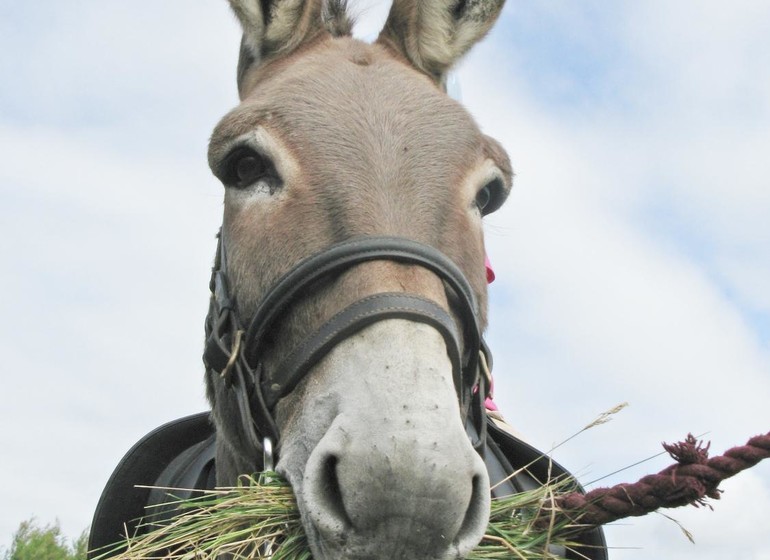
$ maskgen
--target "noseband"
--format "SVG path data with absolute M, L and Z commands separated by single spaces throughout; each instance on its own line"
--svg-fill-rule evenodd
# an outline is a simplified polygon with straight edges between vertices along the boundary
M 279 441 L 279 432 L 272 412 L 279 399 L 291 392 L 313 366 L 340 342 L 366 327 L 381 320 L 398 318 L 428 324 L 437 330 L 444 340 L 453 371 L 453 377 L 462 415 L 475 448 L 481 453 L 486 437 L 486 428 L 484 403 L 489 384 L 487 377 L 479 374 L 480 351 L 486 352 L 478 325 L 478 307 L 469 283 L 458 267 L 443 253 L 427 245 L 403 238 L 389 237 L 361 237 L 333 245 L 303 260 L 278 280 L 264 295 L 246 329 L 239 318 L 236 302 L 229 291 L 225 248 L 220 231 L 216 258 L 210 284 L 212 296 L 206 323 L 206 341 L 203 360 L 210 375 L 219 377 L 233 393 L 248 442 L 256 456 L 265 455 L 265 469 L 273 467 L 272 449 Z M 458 333 L 455 319 L 436 303 L 419 295 L 397 292 L 378 293 L 358 300 L 333 316 L 293 349 L 277 368 L 267 370 L 262 359 L 268 333 L 296 301 L 305 295 L 315 282 L 336 275 L 359 264 L 377 259 L 420 266 L 436 274 L 455 295 L 457 319 L 462 326 L 462 336 Z

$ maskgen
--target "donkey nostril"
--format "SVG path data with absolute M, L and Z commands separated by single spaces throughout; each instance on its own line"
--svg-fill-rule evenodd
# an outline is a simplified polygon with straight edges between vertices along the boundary
M 338 458 L 334 455 L 328 455 L 320 460 L 310 477 L 306 476 L 306 480 L 309 484 L 308 489 L 316 519 L 323 519 L 322 523 L 329 532 L 336 533 L 341 537 L 352 525 L 344 504 L 344 498 L 338 476 Z
M 330 510 L 339 517 L 349 521 L 343 502 L 343 498 L 337 472 L 338 459 L 334 456 L 330 456 L 324 464 L 323 473 L 323 477 L 325 481 L 325 492 L 327 496 L 327 504 Z
M 466 550 L 469 552 L 477 543 L 486 530 L 490 511 L 490 495 L 488 478 L 484 476 L 475 475 L 472 480 L 472 492 L 466 513 L 456 539 L 457 546 L 460 551 Z

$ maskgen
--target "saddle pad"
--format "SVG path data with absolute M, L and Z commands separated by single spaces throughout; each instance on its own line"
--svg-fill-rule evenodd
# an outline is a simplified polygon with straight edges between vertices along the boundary
M 97 504 L 89 535 L 89 559 L 97 557 L 100 549 L 113 545 L 125 539 L 125 535 L 134 535 L 139 521 L 145 514 L 145 508 L 149 503 L 151 489 L 136 486 L 158 486 L 161 476 L 171 463 L 189 449 L 214 436 L 215 431 L 209 420 L 209 412 L 204 412 L 172 421 L 153 430 L 136 443 L 120 461 L 108 481 Z

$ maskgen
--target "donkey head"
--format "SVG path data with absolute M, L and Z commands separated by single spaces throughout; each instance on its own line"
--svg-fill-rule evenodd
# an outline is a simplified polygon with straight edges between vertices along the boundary
M 477 301 L 480 324 L 485 322 L 486 298 L 482 216 L 501 206 L 511 185 L 510 161 L 498 143 L 482 134 L 466 111 L 442 91 L 447 70 L 494 24 L 503 0 L 396 0 L 378 40 L 370 45 L 351 38 L 343 3 L 314 0 L 229 0 L 244 30 L 237 78 L 241 104 L 222 119 L 212 135 L 209 154 L 211 169 L 226 187 L 222 238 L 227 250 L 227 274 L 241 320 L 247 324 L 268 289 L 299 261 L 337 242 L 363 236 L 397 236 L 431 246 L 450 258 L 465 275 Z M 464 557 L 480 539 L 488 521 L 489 485 L 485 467 L 465 432 L 445 339 L 429 324 L 394 317 L 371 324 L 335 345 L 271 411 L 281 434 L 277 470 L 292 484 L 315 559 L 443 559 Z M 325 321 L 361 298 L 387 292 L 402 292 L 426 298 L 456 318 L 456 295 L 431 270 L 410 264 L 374 259 L 317 282 L 297 299 L 269 334 L 260 363 L 267 372 L 276 367 Z M 244 442 L 237 404 L 225 383 L 209 371 L 208 391 L 218 432 L 217 469 L 220 484 L 233 484 L 240 474 L 253 472 L 259 460 Z

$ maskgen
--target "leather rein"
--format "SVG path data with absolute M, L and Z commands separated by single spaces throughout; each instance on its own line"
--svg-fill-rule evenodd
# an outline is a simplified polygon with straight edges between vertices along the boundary
M 478 326 L 478 307 L 470 285 L 460 269 L 444 254 L 430 246 L 403 238 L 366 236 L 335 244 L 303 260 L 278 280 L 263 297 L 247 326 L 241 322 L 235 300 L 228 287 L 226 251 L 220 229 L 216 258 L 210 282 L 212 296 L 206 323 L 206 339 L 203 360 L 209 374 L 220 378 L 234 395 L 248 442 L 256 457 L 263 456 L 263 469 L 272 470 L 275 464 L 274 450 L 280 436 L 272 411 L 279 399 L 291 392 L 313 366 L 340 342 L 375 322 L 396 318 L 428 324 L 437 330 L 444 339 L 451 364 L 462 417 L 475 449 L 482 454 L 486 438 L 485 399 L 489 390 L 488 353 Z M 420 266 L 436 274 L 456 296 L 458 318 L 464 332 L 458 333 L 455 319 L 435 302 L 418 295 L 399 292 L 384 292 L 362 298 L 335 314 L 293 349 L 277 368 L 268 370 L 261 359 L 268 333 L 295 302 L 317 281 L 340 273 L 356 265 L 373 260 L 385 260 Z

